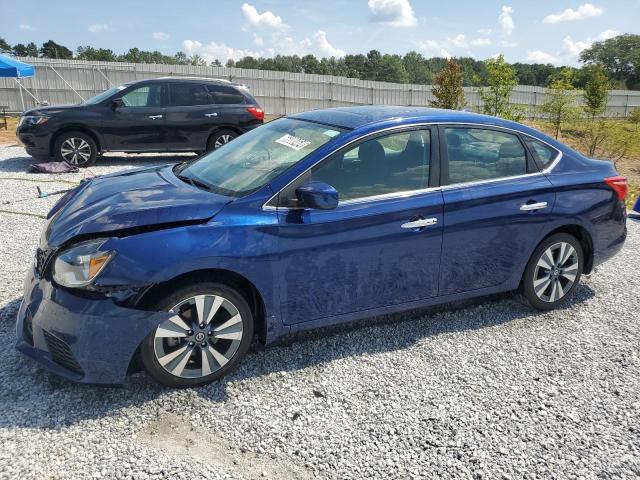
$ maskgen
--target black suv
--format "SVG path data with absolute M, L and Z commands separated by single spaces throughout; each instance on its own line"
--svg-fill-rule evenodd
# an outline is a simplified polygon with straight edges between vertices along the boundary
M 199 153 L 217 148 L 243 133 L 262 124 L 264 112 L 244 86 L 222 80 L 170 77 L 131 82 L 108 90 L 78 105 L 68 105 L 39 107 L 23 112 L 16 133 L 29 154 L 36 158 L 55 158 L 77 166 L 87 166 L 94 163 L 98 155 L 108 151 L 127 152 L 178 152 L 193 151 Z

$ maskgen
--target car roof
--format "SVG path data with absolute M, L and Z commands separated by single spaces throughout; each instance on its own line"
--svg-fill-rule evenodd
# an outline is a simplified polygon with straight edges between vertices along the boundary
M 493 125 L 497 124 L 511 128 L 520 124 L 495 117 L 470 112 L 423 107 L 393 106 L 380 105 L 375 106 L 342 107 L 317 110 L 295 114 L 289 117 L 292 118 L 326 124 L 351 129 L 355 129 L 366 125 L 384 122 L 392 120 L 398 120 L 402 123 L 421 122 L 444 123 L 448 122 L 461 123 L 478 123 Z
M 162 77 L 152 78 L 130 82 L 127 83 L 127 85 L 132 85 L 138 83 L 144 82 L 148 82 L 155 83 L 153 82 L 180 81 L 178 82 L 211 83 L 221 85 L 225 85 L 234 87 L 238 87 L 247 88 L 243 85 L 224 79 L 207 77 L 196 77 L 166 76 Z

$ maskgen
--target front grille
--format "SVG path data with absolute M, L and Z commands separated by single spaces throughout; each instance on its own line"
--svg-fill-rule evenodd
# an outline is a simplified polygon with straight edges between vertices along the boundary
M 31 311 L 27 308 L 25 313 L 25 317 L 23 323 L 23 338 L 32 346 L 34 345 L 33 336 L 33 331 L 32 316 Z
M 68 345 L 60 339 L 44 330 L 44 334 L 48 349 L 54 361 L 67 369 L 80 374 L 84 374 L 84 372 L 78 363 Z
M 41 248 L 37 248 L 35 256 L 34 266 L 36 275 L 39 277 L 43 276 L 46 270 L 48 264 L 54 252 L 54 249 L 47 248 L 43 249 Z

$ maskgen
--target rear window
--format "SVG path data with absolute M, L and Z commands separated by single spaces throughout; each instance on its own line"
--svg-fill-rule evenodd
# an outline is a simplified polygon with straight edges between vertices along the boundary
M 212 97 L 214 103 L 219 104 L 244 104 L 246 100 L 243 94 L 234 88 L 235 87 L 220 85 L 207 85 L 207 89 L 209 93 Z
M 558 154 L 556 150 L 542 142 L 529 137 L 524 137 L 524 141 L 529 148 L 536 162 L 540 167 L 542 169 L 548 168 L 556 158 Z

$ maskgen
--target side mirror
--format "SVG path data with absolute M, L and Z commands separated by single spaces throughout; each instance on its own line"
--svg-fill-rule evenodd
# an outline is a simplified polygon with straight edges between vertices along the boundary
M 295 193 L 301 205 L 306 208 L 325 210 L 335 209 L 338 205 L 339 195 L 335 188 L 323 182 L 316 181 L 312 181 L 302 185 L 296 189 Z
M 120 108 L 124 106 L 124 102 L 123 102 L 122 98 L 116 98 L 111 101 L 111 108 L 115 110 L 115 109 Z

